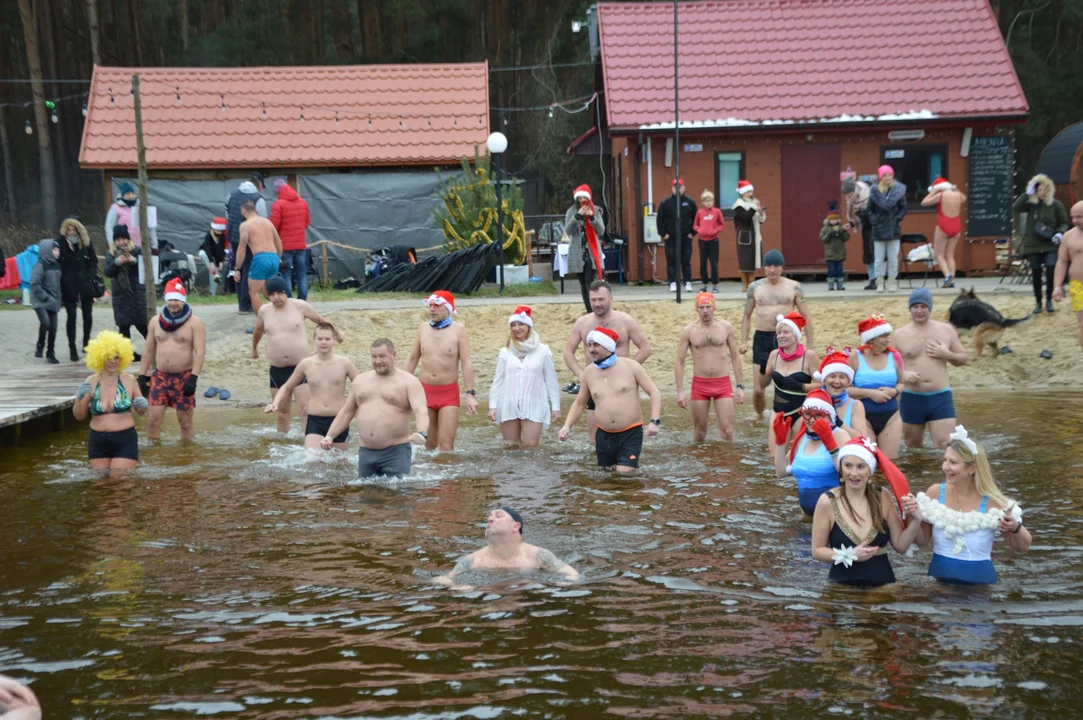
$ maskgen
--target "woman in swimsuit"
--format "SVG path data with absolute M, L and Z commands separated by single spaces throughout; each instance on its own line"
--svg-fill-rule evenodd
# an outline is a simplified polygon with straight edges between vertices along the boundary
M 954 287 L 954 276 L 956 271 L 955 248 L 963 229 L 961 214 L 962 203 L 966 202 L 966 196 L 951 183 L 943 178 L 938 178 L 929 189 L 929 194 L 920 202 L 923 207 L 937 205 L 937 223 L 934 235 L 933 247 L 937 262 L 945 278 L 943 287 L 950 288 Z
M 86 346 L 86 365 L 95 372 L 79 385 L 73 410 L 74 417 L 78 420 L 91 416 L 88 444 L 89 465 L 103 474 L 120 477 L 138 465 L 138 438 L 132 413 L 145 414 L 148 406 L 133 375 L 123 372 L 135 359 L 131 341 L 118 333 L 111 331 L 102 331 Z
M 818 371 L 813 374 L 813 380 L 822 383 L 823 388 L 831 399 L 843 427 L 852 438 L 862 437 L 865 430 L 865 411 L 863 403 L 850 395 L 848 391 L 852 384 L 855 370 L 849 365 L 848 359 L 852 353 L 851 348 L 847 347 L 840 352 L 829 346 L 826 350 L 826 355 Z
M 902 502 L 904 510 L 913 518 L 920 521 L 925 538 L 933 537 L 934 553 L 928 571 L 929 575 L 943 582 L 972 585 L 997 583 L 998 577 L 991 561 L 991 552 L 996 533 L 1000 533 L 1013 551 L 1026 552 L 1031 547 L 1032 537 L 1023 524 L 1021 508 L 1000 491 L 994 479 L 984 450 L 973 441 L 961 425 L 951 435 L 941 466 L 945 482 L 931 486 L 923 496 L 906 495 Z
M 857 352 L 848 357 L 848 363 L 855 371 L 853 386 L 848 393 L 863 402 L 865 413 L 865 435 L 873 439 L 886 457 L 891 460 L 897 459 L 902 439 L 902 422 L 899 412 L 898 396 L 904 386 L 904 380 L 909 377 L 916 381 L 916 374 L 904 371 L 901 355 L 889 345 L 890 335 L 894 328 L 881 315 L 873 315 L 858 324 L 861 342 Z
M 769 449 L 779 478 L 785 477 L 785 451 L 792 441 L 794 420 L 800 410 L 807 393 L 819 387 L 819 383 L 813 382 L 811 373 L 819 366 L 819 360 L 814 350 L 807 350 L 800 341 L 805 319 L 795 311 L 785 316 L 777 315 L 776 336 L 778 348 L 770 352 L 764 374 L 771 377 L 775 388 L 773 406 L 775 416 L 768 434 Z
M 923 538 L 920 522 L 912 522 L 904 528 L 897 503 L 891 491 L 872 484 L 871 479 L 877 468 L 891 482 L 905 484 L 905 478 L 896 466 L 880 452 L 870 439 L 862 437 L 850 441 L 839 450 L 837 458 L 839 487 L 829 490 L 819 497 L 815 509 L 812 531 L 812 557 L 819 561 L 832 563 L 828 581 L 870 587 L 896 582 L 888 556 L 888 544 L 899 553 L 905 552 L 916 539 Z
M 796 433 L 789 451 L 789 464 L 785 469 L 786 474 L 792 475 L 797 483 L 799 503 L 806 516 L 811 518 L 821 494 L 838 486 L 838 475 L 834 458 L 839 448 L 851 439 L 848 433 L 842 429 L 830 397 L 822 390 L 814 390 L 808 394 L 800 409 Z

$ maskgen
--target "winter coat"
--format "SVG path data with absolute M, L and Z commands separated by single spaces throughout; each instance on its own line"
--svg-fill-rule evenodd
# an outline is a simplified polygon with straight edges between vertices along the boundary
M 1046 186 L 1046 197 L 1044 202 L 1039 202 L 1036 192 L 1032 195 L 1024 194 L 1018 197 L 1013 204 L 1014 212 L 1028 215 L 1019 250 L 1020 255 L 1037 254 L 1044 254 L 1058 251 L 1058 246 L 1051 241 L 1039 239 L 1034 232 L 1035 223 L 1041 222 L 1054 228 L 1060 233 L 1066 232 L 1070 227 L 1068 214 L 1063 204 L 1054 198 L 1055 186 L 1051 179 L 1044 175 L 1039 175 L 1029 181 L 1027 187 L 1037 184 Z
M 112 279 L 111 292 L 114 321 L 118 326 L 129 325 L 142 325 L 147 323 L 145 286 L 139 282 L 139 263 L 143 261 L 139 255 L 135 255 L 136 263 L 117 264 L 116 259 L 119 252 L 115 247 L 106 254 L 104 272 L 105 276 Z
M 284 185 L 279 189 L 278 199 L 273 203 L 271 211 L 271 221 L 280 235 L 283 251 L 296 251 L 306 249 L 306 230 L 310 223 L 309 207 L 306 201 L 300 197 L 294 189 L 288 185 Z
M 569 242 L 568 263 L 568 274 L 577 274 L 583 272 L 585 267 L 593 267 L 593 260 L 587 247 L 585 235 L 585 224 L 582 217 L 578 215 L 578 205 L 574 205 L 566 211 L 564 233 Z M 601 208 L 595 206 L 595 210 L 591 223 L 595 231 L 599 244 L 601 244 L 605 229 Z
M 226 242 L 225 231 L 220 232 L 216 238 L 213 231 L 208 231 L 199 249 L 204 252 L 212 264 L 220 264 L 224 262 L 226 257 Z
M 660 203 L 656 219 L 657 231 L 660 238 L 669 235 L 670 241 L 674 241 L 678 235 L 676 227 L 677 203 L 677 196 L 671 195 Z M 680 237 L 689 238 L 693 233 L 693 225 L 698 208 L 694 200 L 684 195 L 680 195 L 681 199 L 680 214 L 681 228 Z
M 867 214 L 871 227 L 871 240 L 876 241 L 892 241 L 901 239 L 901 221 L 907 213 L 906 194 L 906 185 L 895 181 L 886 194 L 880 191 L 879 184 L 873 184 L 870 189 L 869 201 L 867 207 Z
M 825 220 L 820 232 L 820 240 L 824 243 L 825 261 L 844 261 L 847 255 L 845 244 L 849 237 L 849 232 L 842 227 L 841 223 L 836 225 L 831 225 L 829 221 Z
M 862 181 L 856 181 L 854 184 L 854 190 L 851 194 L 847 196 L 847 221 L 860 229 L 862 222 L 862 216 L 866 213 L 871 190 L 870 185 Z
M 243 220 L 240 210 L 241 205 L 247 200 L 251 200 L 255 205 L 257 214 L 261 217 L 268 217 L 266 203 L 253 182 L 247 180 L 240 183 L 236 189 L 228 196 L 226 204 L 227 230 L 229 240 L 235 252 L 239 245 L 240 237 L 239 228 Z
M 94 296 L 92 281 L 98 271 L 98 260 L 85 228 L 79 221 L 70 218 L 63 221 L 60 227 L 60 235 L 56 241 L 60 248 L 61 292 L 63 303 L 78 302 L 81 298 Z M 79 242 L 74 246 L 69 243 L 66 232 L 68 225 L 74 225 L 78 232 Z
M 108 211 L 105 222 L 105 234 L 108 245 L 112 248 L 114 229 L 116 225 L 124 225 L 128 227 L 130 237 L 135 247 L 141 248 L 141 234 L 139 216 L 139 204 L 137 200 L 131 208 L 118 196 Z M 149 228 L 151 239 L 152 250 L 158 250 L 157 227 Z
M 52 239 L 45 239 L 38 242 L 39 256 L 38 261 L 33 269 L 31 277 L 31 303 L 32 307 L 54 312 L 59 312 L 61 305 L 61 268 L 58 260 L 54 258 L 52 251 L 56 242 Z

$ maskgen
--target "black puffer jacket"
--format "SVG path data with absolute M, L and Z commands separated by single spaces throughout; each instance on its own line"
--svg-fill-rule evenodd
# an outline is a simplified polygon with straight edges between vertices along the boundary
M 677 196 L 670 194 L 659 206 L 656 220 L 658 233 L 660 238 L 670 235 L 670 240 L 675 240 L 678 234 L 676 230 L 677 212 Z M 695 201 L 685 195 L 681 195 L 680 220 L 682 231 L 680 235 L 685 238 L 690 238 L 694 231 L 693 226 L 697 210 L 697 205 Z
M 77 302 L 83 297 L 91 297 L 93 293 L 92 279 L 98 274 L 98 260 L 85 228 L 79 221 L 69 218 L 63 221 L 60 227 L 60 235 L 56 241 L 60 248 L 61 286 L 61 295 L 64 302 Z M 70 243 L 66 232 L 69 226 L 74 226 L 78 233 L 78 240 L 74 245 Z
M 106 255 L 104 275 L 112 279 L 111 293 L 114 320 L 117 325 L 141 325 L 147 323 L 146 304 L 146 290 L 144 285 L 139 283 L 138 265 L 141 260 L 139 255 L 133 256 L 137 262 L 120 264 L 116 263 L 116 256 L 121 254 L 115 245 Z

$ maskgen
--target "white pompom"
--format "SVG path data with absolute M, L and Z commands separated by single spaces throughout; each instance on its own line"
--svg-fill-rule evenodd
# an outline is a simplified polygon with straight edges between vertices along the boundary
M 793 475 L 793 466 L 791 465 L 787 465 L 785 469 L 785 471 L 786 475 Z

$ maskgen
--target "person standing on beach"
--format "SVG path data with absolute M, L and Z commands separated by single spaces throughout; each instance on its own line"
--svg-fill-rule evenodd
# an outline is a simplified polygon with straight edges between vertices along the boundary
M 229 195 L 226 202 L 227 236 L 233 251 L 234 276 L 236 280 L 239 314 L 253 313 L 248 286 L 249 267 L 251 262 L 251 254 L 243 264 L 238 254 L 240 239 L 240 225 L 245 219 L 241 210 L 242 203 L 252 202 L 258 215 L 265 218 L 269 216 L 266 203 L 260 193 L 264 187 L 264 178 L 260 172 L 252 172 L 249 179 L 243 181 Z
M 754 197 L 754 187 L 748 180 L 740 180 L 737 186 L 738 198 L 732 206 L 736 240 L 736 249 L 738 268 L 742 281 L 742 292 L 747 292 L 750 284 L 753 280 L 760 263 L 762 240 L 760 225 L 766 221 L 766 207 L 761 205 L 760 201 Z
M 755 374 L 754 405 L 757 416 L 762 415 L 766 407 L 767 362 L 771 352 L 777 348 L 776 330 L 779 316 L 784 316 L 795 310 L 805 319 L 804 331 L 808 347 L 814 347 L 813 319 L 805 301 L 801 284 L 794 280 L 783 277 L 784 259 L 781 251 L 771 250 L 765 255 L 764 262 L 765 278 L 753 282 L 748 288 L 746 305 L 742 321 L 742 336 L 739 352 L 744 355 L 748 350 L 750 329 L 754 318 L 755 332 L 753 340 L 753 364 L 759 369 Z
M 946 448 L 956 423 L 955 410 L 947 369 L 948 364 L 961 367 L 967 364 L 968 358 L 955 329 L 951 325 L 930 319 L 933 302 L 931 290 L 916 287 L 909 296 L 911 322 L 895 332 L 896 345 L 904 363 L 906 387 L 902 390 L 899 401 L 905 443 L 911 447 L 921 447 L 927 426 L 935 448 Z
M 297 299 L 307 300 L 307 251 L 306 233 L 310 223 L 310 213 L 308 204 L 285 180 L 280 178 L 273 183 L 278 197 L 272 206 L 270 220 L 280 235 L 283 249 L 282 257 L 285 267 L 282 274 L 291 293 L 295 287 Z
M 1069 291 L 1072 302 L 1072 309 L 1075 313 L 1079 324 L 1079 344 L 1083 349 L 1083 200 L 1072 205 L 1070 214 L 1073 227 L 1065 233 L 1059 247 L 1055 274 L 1053 299 L 1059 303 L 1064 297 L 1063 287 L 1066 274 L 1070 276 Z
M 195 434 L 194 422 L 195 392 L 199 375 L 206 356 L 206 332 L 202 320 L 195 315 L 188 304 L 183 282 L 177 277 L 166 284 L 164 296 L 166 305 L 152 321 L 141 360 L 138 380 L 142 394 L 148 397 L 150 406 L 147 439 L 160 440 L 162 422 L 167 408 L 175 409 L 182 440 L 194 440 Z M 153 375 L 147 376 L 152 360 L 155 368 Z
M 866 182 L 852 178 L 848 178 L 842 182 L 841 190 L 847 201 L 846 216 L 847 221 L 842 227 L 851 232 L 860 232 L 862 239 L 862 262 L 867 269 L 868 283 L 863 289 L 868 290 L 875 290 L 877 286 L 875 275 L 875 258 L 871 235 L 871 226 L 867 213 L 869 199 L 871 188 Z
M 286 281 L 275 274 L 266 282 L 269 302 L 260 308 L 253 334 L 251 353 L 252 359 L 258 359 L 258 345 L 264 334 L 268 337 L 269 379 L 272 400 L 277 412 L 277 430 L 281 433 L 288 433 L 291 422 L 290 394 L 278 392 L 291 378 L 301 361 L 310 354 L 305 325 L 306 319 L 318 325 L 331 324 L 306 301 L 288 298 Z M 310 392 L 306 380 L 302 379 L 293 389 L 292 394 L 297 403 L 302 428 L 307 428 Z M 345 339 L 342 332 L 332 326 L 335 341 L 340 343 Z
M 254 203 L 246 200 L 241 206 L 241 213 L 245 219 L 239 228 L 240 239 L 237 251 L 236 265 L 243 267 L 247 253 L 251 252 L 252 256 L 247 275 L 248 292 L 252 306 L 257 314 L 263 304 L 260 296 L 264 291 L 267 280 L 278 276 L 282 247 L 280 236 L 272 223 L 257 214 Z M 234 279 L 238 282 L 242 282 L 242 272 L 237 268 L 234 272 Z
M 586 338 L 593 327 L 601 327 L 613 330 L 618 336 L 616 354 L 621 357 L 629 357 L 631 343 L 637 347 L 637 353 L 633 360 L 641 365 L 651 356 L 652 350 L 649 342 L 636 320 L 627 313 L 613 310 L 612 303 L 613 299 L 611 286 L 603 280 L 596 280 L 591 286 L 589 295 L 592 311 L 581 317 L 575 322 L 563 352 L 563 360 L 578 382 L 584 370 L 576 356 L 580 344 L 585 344 Z M 593 398 L 588 398 L 586 407 L 590 440 L 591 444 L 595 443 L 596 427 L 594 416 L 595 404 Z M 575 385 L 574 392 L 579 393 L 579 386 Z
M 583 300 L 587 313 L 591 310 L 589 298 L 589 288 L 595 279 L 604 279 L 604 263 L 601 242 L 605 232 L 605 226 L 601 211 L 593 203 L 590 187 L 584 184 L 576 188 L 573 194 L 574 203 L 566 212 L 565 218 L 564 235 L 569 243 L 568 254 L 568 272 L 578 274 Z
M 451 292 L 440 290 L 430 295 L 424 302 L 429 312 L 429 321 L 420 326 L 412 349 L 404 370 L 412 375 L 420 364 L 420 378 L 425 394 L 428 411 L 428 425 L 431 429 L 426 441 L 427 449 L 453 450 L 459 421 L 461 404 L 460 400 L 459 369 L 461 364 L 463 381 L 467 384 L 466 397 L 467 410 L 475 414 L 478 407 L 468 334 L 464 324 L 452 321 L 455 314 L 454 297 Z
M 878 170 L 878 183 L 870 188 L 870 194 L 867 209 L 874 249 L 874 274 L 878 284 L 882 278 L 884 282 L 877 287 L 879 292 L 898 291 L 898 259 L 901 237 L 901 222 L 907 212 L 906 186 L 896 181 L 893 167 L 884 164 Z
M 720 208 L 714 207 L 714 194 L 709 190 L 704 190 L 701 194 L 702 207 L 697 211 L 693 225 L 694 230 L 699 241 L 701 279 L 703 292 L 708 291 L 708 265 L 710 265 L 710 274 L 712 293 L 719 293 L 718 282 L 719 235 L 726 225 Z
M 698 208 L 693 200 L 685 196 L 685 184 L 683 179 L 675 179 L 672 183 L 672 195 L 663 200 L 659 205 L 656 218 L 656 229 L 665 246 L 665 251 L 670 292 L 676 292 L 677 288 L 676 280 L 678 264 L 680 264 L 685 291 L 692 292 L 691 275 L 691 262 L 693 233 L 693 225 Z M 677 226 L 679 212 L 680 227 Z
M 35 358 L 45 357 L 50 364 L 58 364 L 59 360 L 55 356 L 55 343 L 58 326 L 58 315 L 61 304 L 61 268 L 59 264 L 60 248 L 54 239 L 45 239 L 38 242 L 38 260 L 33 268 L 30 285 L 31 295 L 31 305 L 39 319 L 39 327 Z
M 945 278 L 942 287 L 953 288 L 956 269 L 954 250 L 963 230 L 963 222 L 961 217 L 962 207 L 967 198 L 955 185 L 940 176 L 929 188 L 929 193 L 921 202 L 921 207 L 938 206 L 938 215 L 933 244 L 937 262 Z
M 676 366 L 677 405 L 682 408 L 688 408 L 684 390 L 684 372 L 687 353 L 691 348 L 693 363 L 693 375 L 691 391 L 691 405 L 694 428 L 693 442 L 702 442 L 706 439 L 709 410 L 713 402 L 723 440 L 734 441 L 734 403 L 743 404 L 745 399 L 741 365 L 737 345 L 736 333 L 731 323 L 726 320 L 715 317 L 715 299 L 712 293 L 702 292 L 694 298 L 698 320 L 689 324 L 680 333 Z M 732 387 L 728 367 L 732 366 L 736 385 Z

